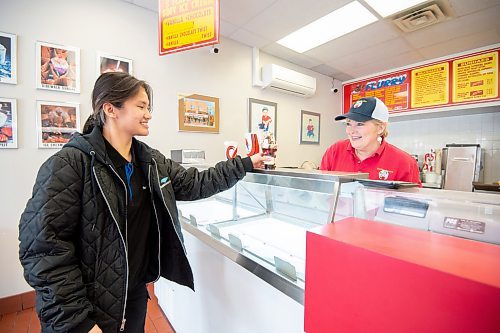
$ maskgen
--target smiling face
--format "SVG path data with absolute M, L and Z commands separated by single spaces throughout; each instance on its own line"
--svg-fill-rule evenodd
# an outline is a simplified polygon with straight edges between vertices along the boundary
M 354 149 L 364 152 L 374 153 L 379 146 L 378 138 L 383 132 L 384 126 L 376 123 L 375 121 L 371 120 L 364 122 L 357 122 L 346 118 L 346 132 L 351 144 Z
M 118 129 L 125 134 L 132 136 L 138 135 L 139 136 L 147 136 L 149 133 L 149 127 L 148 123 L 151 119 L 150 104 L 148 96 L 144 88 L 140 87 L 138 92 L 133 96 L 127 99 L 120 108 L 116 108 L 115 124 Z

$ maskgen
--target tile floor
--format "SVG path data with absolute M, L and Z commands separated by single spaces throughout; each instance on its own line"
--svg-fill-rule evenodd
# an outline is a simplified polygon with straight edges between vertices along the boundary
M 0 333 L 40 333 L 40 324 L 34 308 L 29 308 L 22 311 L 0 315 Z M 153 286 L 149 286 L 150 294 L 153 298 L 148 302 L 147 317 L 146 315 L 145 333 L 175 333 L 175 331 L 159 306 L 156 296 L 154 294 Z

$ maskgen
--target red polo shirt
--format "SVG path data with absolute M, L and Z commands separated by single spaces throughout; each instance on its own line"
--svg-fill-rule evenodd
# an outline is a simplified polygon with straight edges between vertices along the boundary
M 391 180 L 413 182 L 421 185 L 420 176 L 418 165 L 415 159 L 407 153 L 388 143 L 384 140 L 378 149 L 373 155 L 362 161 L 358 157 L 355 153 L 355 150 L 348 139 L 335 143 L 327 149 L 322 159 L 320 168 L 321 170 L 355 172 L 364 172 L 369 173 L 369 179 L 378 180 Z

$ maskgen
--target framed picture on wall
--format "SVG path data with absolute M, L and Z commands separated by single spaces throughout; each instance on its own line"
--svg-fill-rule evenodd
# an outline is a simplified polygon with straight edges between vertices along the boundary
M 41 42 L 36 42 L 36 84 L 37 88 L 42 89 L 52 90 L 75 93 L 80 93 L 80 49 L 75 47 L 52 44 Z
M 13 34 L 3 33 L 5 32 L 0 32 L 0 83 L 17 84 L 17 36 Z
M 124 72 L 133 75 L 133 61 L 130 59 L 115 56 L 99 52 L 98 52 L 96 61 L 97 65 L 96 72 L 98 77 L 101 73 L 109 72 Z
M 261 139 L 269 133 L 271 132 L 276 140 L 277 118 L 277 103 L 261 100 L 249 98 L 249 132 L 258 134 Z
M 300 125 L 301 123 L 300 140 L 300 144 L 320 144 L 320 114 L 303 110 L 301 110 L 301 118 Z
M 69 141 L 73 133 L 80 129 L 80 117 L 79 104 L 58 102 L 42 101 L 37 101 L 37 139 L 39 148 L 60 148 Z
M 18 136 L 17 133 L 17 106 L 16 99 L 0 98 L 0 148 L 18 148 L 17 141 Z
M 179 131 L 214 133 L 219 133 L 219 98 L 206 96 L 195 94 L 189 95 L 178 95 L 178 117 Z

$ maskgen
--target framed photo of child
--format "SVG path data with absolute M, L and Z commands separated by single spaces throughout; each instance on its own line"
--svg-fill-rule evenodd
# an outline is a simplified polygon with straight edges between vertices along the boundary
M 259 134 L 260 139 L 271 133 L 276 140 L 277 132 L 277 103 L 261 100 L 249 98 L 249 132 Z
M 300 144 L 320 144 L 320 114 L 303 110 L 301 110 L 301 123 L 300 140 Z
M 44 89 L 75 93 L 80 93 L 80 49 L 75 47 L 59 45 L 41 42 L 36 42 L 36 87 L 39 89 Z

